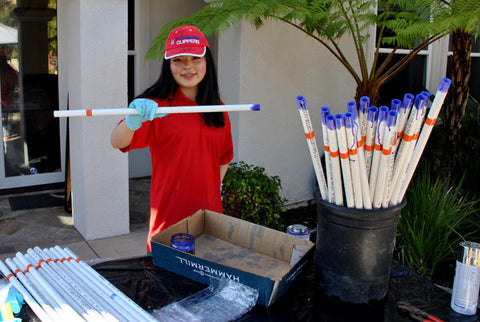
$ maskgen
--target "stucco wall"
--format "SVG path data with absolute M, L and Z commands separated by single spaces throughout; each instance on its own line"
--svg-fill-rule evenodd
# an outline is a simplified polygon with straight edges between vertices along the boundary
M 127 46 L 125 37 L 127 30 L 127 0 L 60 0 L 58 4 L 59 28 L 59 55 L 62 59 L 60 67 L 60 91 L 62 95 L 62 106 L 67 105 L 65 94 L 68 93 L 69 109 L 102 108 L 123 108 L 126 102 L 127 56 Z M 125 155 L 112 148 L 109 141 L 110 133 L 118 121 L 118 117 L 102 117 L 98 118 L 70 118 L 70 155 L 74 227 L 88 240 L 125 234 L 129 231 L 127 159 Z
M 296 96 L 305 95 L 318 143 L 322 143 L 320 107 L 328 105 L 334 113 L 346 112 L 346 103 L 354 97 L 355 85 L 352 78 L 327 50 L 304 34 L 283 23 L 268 22 L 258 30 L 244 22 L 219 38 L 218 70 L 223 101 L 230 103 L 257 103 L 261 105 L 261 112 L 244 112 L 231 115 L 234 129 L 235 153 L 235 161 L 241 160 L 251 164 L 263 166 L 269 175 L 279 175 L 283 188 L 282 195 L 292 204 L 312 199 L 315 185 L 315 177 L 312 163 L 296 103 Z M 349 54 L 354 52 L 348 41 L 344 44 L 345 52 Z

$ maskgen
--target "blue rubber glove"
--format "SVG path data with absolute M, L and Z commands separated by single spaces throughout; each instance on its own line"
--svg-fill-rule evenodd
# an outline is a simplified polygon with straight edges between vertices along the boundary
M 155 114 L 158 107 L 158 104 L 152 100 L 142 98 L 138 98 L 133 100 L 130 104 L 129 107 L 137 110 L 139 114 L 130 114 L 126 115 L 125 119 L 127 127 L 132 130 L 136 130 L 140 128 L 143 122 L 166 116 L 167 114 Z

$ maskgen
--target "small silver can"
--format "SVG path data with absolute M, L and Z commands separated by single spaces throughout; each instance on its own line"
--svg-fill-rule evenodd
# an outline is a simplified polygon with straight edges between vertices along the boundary
M 287 227 L 287 234 L 302 238 L 302 239 L 309 240 L 310 240 L 310 230 L 307 226 L 300 224 L 295 224 Z
M 480 244 L 473 242 L 465 241 L 460 243 L 458 253 L 456 264 L 456 268 L 452 293 L 451 304 L 451 308 L 458 313 L 466 315 L 472 315 L 476 314 L 480 285 Z

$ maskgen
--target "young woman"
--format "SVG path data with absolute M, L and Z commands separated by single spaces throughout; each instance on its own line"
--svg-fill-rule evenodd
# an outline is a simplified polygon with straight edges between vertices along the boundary
M 222 104 L 219 94 L 216 72 L 207 39 L 195 26 L 183 26 L 173 30 L 167 40 L 160 79 L 131 103 L 128 107 L 137 109 L 139 115 L 128 115 L 114 129 L 111 136 L 111 145 L 124 152 L 149 146 L 152 160 L 152 170 L 150 200 L 151 209 L 150 226 L 146 250 L 151 251 L 150 239 L 153 235 L 202 209 L 222 212 L 220 186 L 233 156 L 233 149 L 230 120 L 226 112 L 211 113 L 165 114 L 155 114 L 157 107 L 176 106 L 215 105 Z

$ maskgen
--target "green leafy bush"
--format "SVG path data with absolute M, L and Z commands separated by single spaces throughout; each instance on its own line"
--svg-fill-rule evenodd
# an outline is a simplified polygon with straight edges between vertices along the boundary
M 279 176 L 271 176 L 267 175 L 265 169 L 261 167 L 249 165 L 242 161 L 231 164 L 227 173 L 223 181 L 222 193 L 223 201 L 223 209 L 225 214 L 268 227 L 279 230 L 283 230 L 283 223 L 280 215 L 286 200 L 280 197 L 281 182 Z
M 404 264 L 422 274 L 433 276 L 435 269 L 439 263 L 450 261 L 454 263 L 457 254 L 458 244 L 463 239 L 467 240 L 475 230 L 466 233 L 462 236 L 460 232 L 463 225 L 478 225 L 471 221 L 475 214 L 478 201 L 469 201 L 461 193 L 462 180 L 452 188 L 446 185 L 444 179 L 439 177 L 433 180 L 429 171 L 425 167 L 422 172 L 415 176 L 406 195 L 407 205 L 402 210 L 397 230 L 396 251 L 396 257 Z

